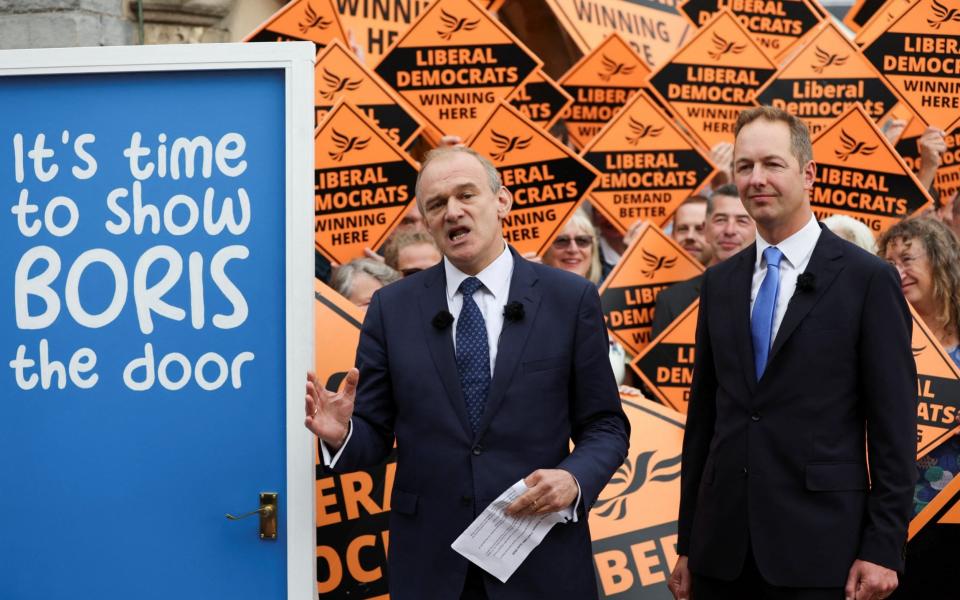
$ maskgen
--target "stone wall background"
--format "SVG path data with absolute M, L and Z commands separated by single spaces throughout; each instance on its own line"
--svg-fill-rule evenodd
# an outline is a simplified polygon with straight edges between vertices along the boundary
M 0 49 L 124 45 L 133 45 L 141 43 L 138 22 L 138 5 L 142 7 L 144 26 L 144 44 L 202 43 L 238 41 L 283 5 L 284 0 L 0 0 Z

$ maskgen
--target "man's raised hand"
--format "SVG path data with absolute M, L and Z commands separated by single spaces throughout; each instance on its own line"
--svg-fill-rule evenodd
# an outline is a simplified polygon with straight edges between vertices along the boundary
M 307 377 L 305 403 L 305 426 L 322 440 L 330 450 L 336 451 L 343 444 L 349 430 L 349 423 L 353 410 L 359 373 L 354 367 L 347 373 L 341 392 L 331 392 L 325 389 L 313 372 L 308 372 Z

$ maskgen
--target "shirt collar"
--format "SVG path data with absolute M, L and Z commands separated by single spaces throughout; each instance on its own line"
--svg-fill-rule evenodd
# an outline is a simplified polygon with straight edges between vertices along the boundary
M 785 259 L 794 267 L 801 265 L 811 255 L 821 233 L 820 225 L 812 214 L 810 219 L 804 227 L 775 246 L 782 252 Z M 757 252 L 755 268 L 759 269 L 762 265 L 763 251 L 773 245 L 763 239 L 759 232 L 756 237 Z
M 514 264 L 514 257 L 504 242 L 504 249 L 499 256 L 476 276 L 487 290 L 493 294 L 496 299 L 506 301 Z M 458 291 L 462 282 L 470 276 L 464 273 L 452 264 L 445 256 L 443 260 L 446 279 L 446 292 L 448 301 L 452 300 Z

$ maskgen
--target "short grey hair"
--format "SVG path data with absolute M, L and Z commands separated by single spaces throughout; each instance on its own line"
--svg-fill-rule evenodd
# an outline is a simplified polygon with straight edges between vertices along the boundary
M 458 153 L 466 154 L 475 158 L 481 165 L 486 173 L 491 190 L 494 194 L 498 193 L 502 186 L 502 179 L 497 169 L 486 157 L 469 147 L 461 145 L 455 146 L 442 146 L 432 149 L 425 155 L 418 173 L 415 187 L 416 201 L 421 213 L 424 213 L 421 195 L 421 179 L 428 166 L 436 160 Z
M 355 277 L 358 273 L 367 275 L 377 280 L 384 286 L 401 279 L 402 275 L 394 269 L 380 261 L 368 258 L 358 258 L 336 268 L 333 273 L 331 280 L 331 287 L 346 298 L 350 297 Z

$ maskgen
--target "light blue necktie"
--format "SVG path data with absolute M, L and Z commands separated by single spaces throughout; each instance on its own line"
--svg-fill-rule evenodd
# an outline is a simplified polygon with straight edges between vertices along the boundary
M 482 285 L 481 281 L 475 277 L 469 277 L 462 282 L 459 289 L 463 297 L 463 304 L 456 326 L 456 359 L 461 386 L 469 419 L 474 432 L 478 430 L 482 414 L 484 410 L 491 381 L 489 351 L 486 326 L 482 313 L 472 296 Z
M 771 246 L 764 250 L 763 255 L 767 265 L 767 270 L 758 292 L 754 305 L 751 321 L 751 329 L 755 359 L 756 377 L 759 382 L 764 372 L 772 343 L 772 336 L 780 278 L 779 265 L 783 255 L 778 248 Z

